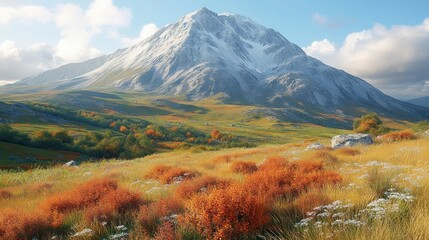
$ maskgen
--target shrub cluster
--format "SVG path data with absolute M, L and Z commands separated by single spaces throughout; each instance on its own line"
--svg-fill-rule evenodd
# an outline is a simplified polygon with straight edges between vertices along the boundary
M 179 167 L 175 167 L 163 165 L 158 165 L 151 168 L 145 176 L 146 178 L 158 180 L 162 183 L 166 184 L 171 183 L 175 181 L 179 182 L 188 179 L 190 179 L 198 175 L 199 175 L 199 173 L 195 171 L 181 168 Z
M 416 137 L 414 133 L 410 130 L 401 130 L 403 131 L 399 131 L 391 132 L 380 136 L 376 139 L 382 142 L 392 142 L 404 140 L 408 140 L 415 139 Z

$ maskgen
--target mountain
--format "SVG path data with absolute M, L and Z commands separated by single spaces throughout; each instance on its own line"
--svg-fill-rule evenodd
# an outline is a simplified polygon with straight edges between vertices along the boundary
M 232 14 L 217 14 L 204 8 L 180 18 L 178 22 L 166 26 L 150 37 L 129 48 L 119 50 L 109 55 L 83 63 L 71 64 L 19 81 L 9 90 L 17 92 L 51 90 L 85 89 L 90 90 L 134 90 L 166 95 L 183 95 L 192 100 L 197 100 L 221 93 L 228 95 L 227 101 L 249 104 L 295 112 L 304 112 L 314 117 L 330 114 L 352 117 L 360 115 L 364 111 L 375 111 L 383 115 L 409 119 L 429 118 L 429 109 L 402 102 L 386 95 L 363 80 L 347 73 L 329 66 L 314 58 L 307 56 L 301 48 L 290 42 L 278 32 L 260 25 L 246 17 Z
M 429 96 L 425 96 L 427 97 L 423 97 L 407 100 L 407 102 L 417 105 L 425 107 L 428 107 L 429 109 Z

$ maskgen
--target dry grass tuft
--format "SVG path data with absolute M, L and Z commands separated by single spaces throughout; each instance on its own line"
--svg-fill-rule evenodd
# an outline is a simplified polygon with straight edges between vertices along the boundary
M 2 199 L 6 199 L 14 197 L 13 196 L 12 192 L 11 192 L 7 190 L 4 189 L 0 190 L 0 200 Z

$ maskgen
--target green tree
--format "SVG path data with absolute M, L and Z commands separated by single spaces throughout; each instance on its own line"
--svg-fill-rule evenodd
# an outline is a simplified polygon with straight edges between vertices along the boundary
M 358 133 L 368 133 L 377 136 L 385 133 L 389 131 L 383 126 L 383 122 L 382 121 L 376 113 L 371 113 L 365 115 L 360 118 L 355 119 L 353 123 L 353 130 Z

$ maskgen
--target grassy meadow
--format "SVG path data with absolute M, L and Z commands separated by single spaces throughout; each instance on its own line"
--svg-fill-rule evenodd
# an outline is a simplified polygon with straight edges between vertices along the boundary
M 264 222 L 254 222 L 255 226 L 243 227 L 241 232 L 234 232 L 234 238 L 253 239 L 428 239 L 429 229 L 426 225 L 429 201 L 426 196 L 429 185 L 427 158 L 429 160 L 429 138 L 418 139 L 333 150 L 329 148 L 318 150 L 305 151 L 305 147 L 312 141 L 304 141 L 281 145 L 265 145 L 249 149 L 224 149 L 215 151 L 181 150 L 157 154 L 129 161 L 113 160 L 91 163 L 83 163 L 78 167 L 55 167 L 48 169 L 35 169 L 23 172 L 10 172 L 4 171 L 0 173 L 0 200 L 1 212 L 10 209 L 21 209 L 18 214 L 51 219 L 55 212 L 36 214 L 39 210 L 56 204 L 65 208 L 67 195 L 72 191 L 85 191 L 80 186 L 102 179 L 114 182 L 121 191 L 136 195 L 130 201 L 133 211 L 119 213 L 115 207 L 121 201 L 113 197 L 106 203 L 115 213 L 109 217 L 99 219 L 88 213 L 94 211 L 109 213 L 106 209 L 91 210 L 90 204 L 79 207 L 70 207 L 55 225 L 42 226 L 30 233 L 46 239 L 56 236 L 61 239 L 66 239 L 87 228 L 94 231 L 92 235 L 82 236 L 81 239 L 98 239 L 125 233 L 132 239 L 225 239 L 230 237 L 226 222 L 213 220 L 210 232 L 204 227 L 206 219 L 192 218 L 193 211 L 209 214 L 214 211 L 228 219 L 228 214 L 221 211 L 237 202 L 244 204 L 262 204 L 259 212 L 242 213 L 243 217 L 264 219 Z M 308 174 L 311 180 L 285 195 L 270 194 L 269 187 L 261 193 L 255 192 L 255 196 L 242 196 L 233 190 L 224 190 L 238 194 L 237 198 L 222 195 L 222 189 L 238 188 L 251 193 L 258 184 L 248 184 L 250 180 L 265 181 L 264 175 L 258 174 L 265 165 L 269 174 L 274 174 L 284 160 L 294 164 L 306 163 L 301 167 L 318 169 L 300 171 L 301 176 Z M 327 206 L 324 214 L 315 216 L 305 224 L 300 224 L 317 206 Z M 327 173 L 337 173 L 339 177 L 336 181 L 315 180 L 317 174 L 327 179 L 333 177 Z M 215 203 L 200 207 L 195 201 L 206 201 L 212 197 Z M 376 210 L 367 206 L 377 201 L 382 203 Z M 274 177 L 269 184 L 285 184 Z M 170 167 L 169 174 L 160 169 Z M 17 216 L 25 225 L 26 218 Z M 123 224 L 127 230 L 117 230 Z M 2 229 L 10 227 L 2 222 Z M 236 167 L 245 161 L 246 166 Z M 219 197 L 211 196 L 218 191 Z M 328 206 L 333 203 L 338 209 Z M 323 207 L 317 214 L 323 213 Z M 21 235 L 24 239 L 30 235 Z M 88 219 L 88 214 L 95 218 Z M 322 143 L 329 144 L 325 139 Z

